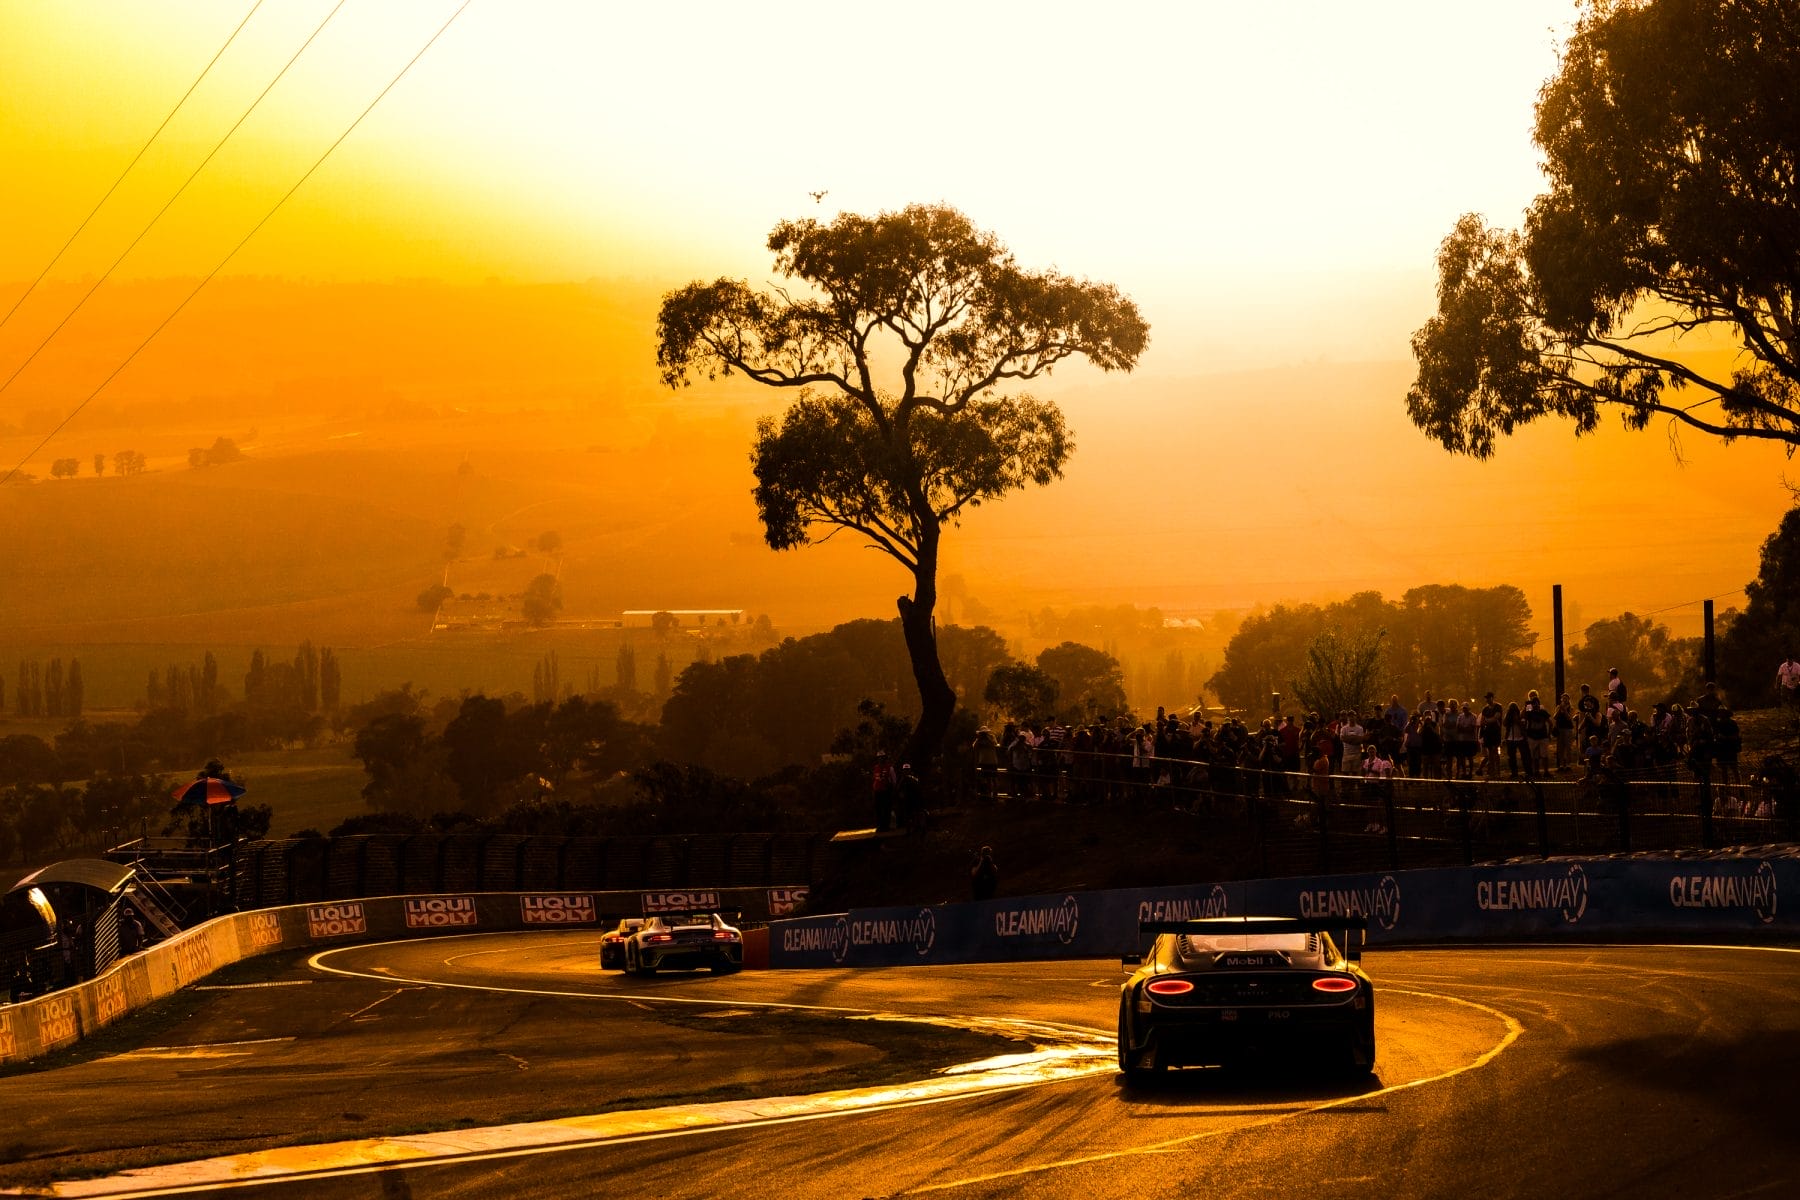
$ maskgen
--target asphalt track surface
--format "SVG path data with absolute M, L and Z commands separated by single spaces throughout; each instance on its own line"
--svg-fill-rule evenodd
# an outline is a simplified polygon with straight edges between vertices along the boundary
M 86 1194 L 308 1197 L 737 1197 L 797 1200 L 903 1196 L 1084 1198 L 1362 1196 L 1447 1197 L 1794 1197 L 1800 1186 L 1800 953 L 1741 947 L 1521 947 L 1371 952 L 1364 963 L 1377 985 L 1378 1073 L 1365 1085 L 1187 1070 L 1151 1088 L 1128 1088 L 1105 1061 L 1122 976 L 1115 964 L 1088 962 L 627 978 L 595 968 L 593 935 L 545 934 L 454 938 L 339 949 L 293 971 L 292 1036 L 245 1040 L 212 1070 L 202 1057 L 186 1086 L 210 1090 L 216 1104 L 254 1109 L 291 1093 L 295 1079 L 272 1058 L 307 1042 L 303 978 L 353 980 L 378 998 L 357 1019 L 362 1044 L 388 1047 L 378 1067 L 383 1086 L 452 1104 L 454 1079 L 436 1071 L 459 1038 L 505 1057 L 508 1033 L 483 1020 L 484 1011 L 517 1014 L 520 998 L 645 1011 L 692 1000 L 691 1011 L 774 1021 L 784 1005 L 817 1006 L 845 1018 L 864 1013 L 1023 1019 L 1063 1028 L 1090 1046 L 1061 1080 L 1005 1082 L 959 1096 L 886 1088 L 870 1102 L 822 1108 L 801 1098 L 762 1106 L 723 1125 L 708 1117 L 595 1126 L 605 1132 L 547 1144 L 533 1131 L 471 1130 L 456 1150 L 411 1148 L 403 1162 L 384 1141 L 285 1150 L 280 1180 L 165 1190 L 168 1174 L 90 1183 Z M 728 1072 L 744 1065 L 696 1058 L 689 1047 L 641 1058 L 615 1051 L 621 1071 Z M 544 1045 L 520 1020 L 516 1061 L 529 1065 Z M 130 1088 L 127 1056 L 86 1066 Z M 342 1073 L 370 1070 L 367 1062 L 341 1062 Z M 55 1086 L 56 1072 L 26 1078 Z

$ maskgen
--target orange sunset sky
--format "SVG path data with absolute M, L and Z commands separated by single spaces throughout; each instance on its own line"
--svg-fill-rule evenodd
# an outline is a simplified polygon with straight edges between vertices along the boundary
M 977 512 L 948 541 L 946 567 L 995 613 L 1080 603 L 1135 603 L 1191 612 L 1437 582 L 1518 583 L 1547 622 L 1549 584 L 1562 582 L 1588 619 L 1630 607 L 1694 633 L 1703 596 L 1738 604 L 1761 542 L 1791 502 L 1780 451 L 1649 432 L 1581 439 L 1551 424 L 1503 442 L 1494 462 L 1451 459 L 1405 420 L 1410 333 L 1433 312 L 1433 253 L 1462 211 L 1513 224 L 1542 184 L 1529 134 L 1533 102 L 1574 10 L 1568 0 L 1278 4 L 916 4 L 897 9 L 824 3 L 642 5 L 475 0 L 240 252 L 231 251 L 453 13 L 443 0 L 122 3 L 0 1 L 0 314 L 0 380 L 0 455 L 45 482 L 52 459 L 141 444 L 157 467 L 185 470 L 185 446 L 226 433 L 262 463 L 325 453 L 349 439 L 386 473 L 409 455 L 448 465 L 590 451 L 558 469 L 604 474 L 609 512 L 636 514 L 629 497 L 666 496 L 691 553 L 775 584 L 736 601 L 796 627 L 891 611 L 904 579 L 886 560 L 840 544 L 778 557 L 758 547 L 747 452 L 755 417 L 778 411 L 786 396 L 723 383 L 672 393 L 655 384 L 652 329 L 659 294 L 697 276 L 770 277 L 765 234 L 780 219 L 947 201 L 1008 242 L 1022 262 L 1116 283 L 1152 323 L 1150 351 L 1129 377 L 1067 366 L 1035 389 L 1063 403 L 1078 446 L 1064 481 Z M 731 601 L 734 586 L 658 590 L 656 560 L 630 558 L 635 515 L 569 543 L 569 608 Z M 68 600 L 98 638 L 105 607 L 56 559 L 93 532 L 0 493 L 0 530 L 27 546 L 23 577 Z M 30 286 L 248 12 L 219 62 L 35 290 Z M 312 42 L 136 246 L 119 257 L 314 31 Z M 225 267 L 122 371 L 105 381 L 222 259 Z M 585 520 L 566 495 L 556 518 L 566 534 Z

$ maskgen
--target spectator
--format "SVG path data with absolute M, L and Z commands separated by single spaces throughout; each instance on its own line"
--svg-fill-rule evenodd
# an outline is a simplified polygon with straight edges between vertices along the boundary
M 1710 720 L 1715 719 L 1723 706 L 1723 702 L 1717 691 L 1717 686 L 1715 682 L 1709 681 L 1704 684 L 1702 695 L 1694 702 L 1693 709 L 1705 716 Z
M 1627 695 L 1627 690 L 1624 682 L 1620 676 L 1618 667 L 1609 668 L 1609 677 L 1606 685 L 1608 710 L 1615 709 L 1622 713 L 1626 711 Z
M 999 746 L 990 728 L 984 724 L 976 732 L 972 745 L 978 788 L 981 798 L 992 803 L 997 797 L 997 778 L 999 762 Z
M 1502 718 L 1502 737 L 1506 758 L 1509 778 L 1518 779 L 1521 757 L 1526 759 L 1526 771 L 1529 776 L 1530 768 L 1526 743 L 1526 733 L 1520 705 L 1516 701 L 1508 703 Z
M 926 826 L 928 815 L 926 811 L 921 780 L 908 763 L 902 763 L 899 769 L 897 785 L 900 827 L 913 834 L 922 834 Z
M 875 817 L 876 832 L 886 832 L 892 829 L 899 783 L 897 775 L 889 761 L 886 751 L 878 751 L 872 773 L 871 780 Z
M 1713 722 L 1714 738 L 1713 752 L 1715 760 L 1720 768 L 1721 782 L 1733 785 L 1740 783 L 1738 769 L 1742 744 L 1741 731 L 1729 708 L 1720 708 Z
M 1554 721 L 1551 713 L 1542 703 L 1537 690 L 1530 690 L 1521 714 L 1521 721 L 1526 741 L 1526 775 L 1528 779 L 1542 779 L 1547 775 L 1549 766 L 1549 747 Z
M 1780 704 L 1791 711 L 1800 711 L 1800 663 L 1791 652 L 1778 668 L 1777 678 Z
M 1484 776 L 1490 779 L 1497 777 L 1500 763 L 1500 749 L 1503 739 L 1503 708 L 1497 703 L 1494 692 L 1485 693 L 1485 702 L 1480 712 L 1479 725 L 1479 740 L 1482 752 Z
M 1556 772 L 1564 773 L 1574 765 L 1573 754 L 1576 729 L 1575 715 L 1569 694 L 1565 693 L 1560 697 L 1552 722 L 1556 743 Z
M 1341 717 L 1337 736 L 1341 744 L 1341 771 L 1345 774 L 1360 774 L 1362 770 L 1363 750 L 1368 737 L 1368 730 L 1359 720 L 1354 711 L 1346 711 Z
M 979 850 L 974 864 L 971 869 L 971 898 L 977 901 L 993 899 L 997 891 L 999 874 L 991 846 L 983 845 Z

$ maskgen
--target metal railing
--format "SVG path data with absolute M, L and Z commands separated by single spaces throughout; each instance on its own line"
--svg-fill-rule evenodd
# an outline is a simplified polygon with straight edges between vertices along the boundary
M 1464 865 L 1521 857 L 1708 848 L 1800 840 L 1800 799 L 1792 787 L 1745 772 L 1743 782 L 1719 783 L 1677 766 L 1529 778 L 1503 776 L 1460 779 L 1315 775 L 1168 759 L 1133 762 L 1129 756 L 1067 754 L 1028 769 L 966 770 L 947 777 L 943 799 L 953 804 L 1054 803 L 1103 806 L 1126 814 L 1154 807 L 1182 811 L 1209 823 L 1213 840 L 1235 848 L 1255 874 L 1271 875 Z

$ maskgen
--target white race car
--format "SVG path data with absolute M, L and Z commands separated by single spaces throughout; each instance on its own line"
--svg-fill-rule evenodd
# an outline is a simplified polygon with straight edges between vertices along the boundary
M 662 968 L 695 969 L 708 966 L 714 973 L 728 973 L 742 969 L 743 945 L 741 932 L 718 913 L 702 913 L 654 915 L 644 918 L 641 925 L 625 937 L 623 969 L 631 974 L 650 975 Z

